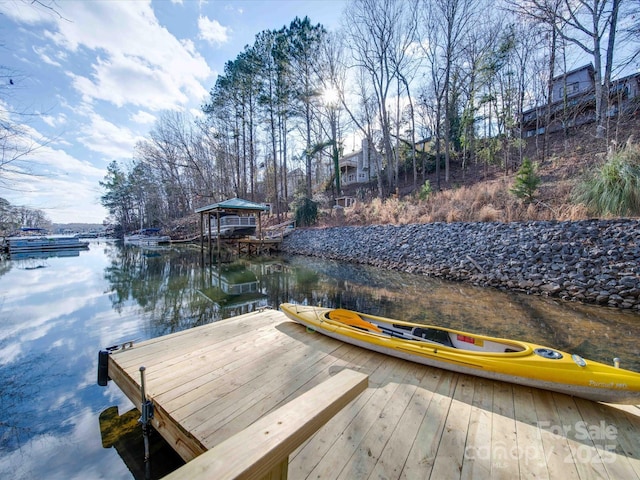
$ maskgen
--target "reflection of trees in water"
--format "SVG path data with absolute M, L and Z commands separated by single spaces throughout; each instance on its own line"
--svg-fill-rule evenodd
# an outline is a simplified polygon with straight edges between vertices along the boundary
M 294 301 L 317 305 L 346 308 L 378 315 L 503 337 L 520 339 L 539 343 L 579 354 L 591 359 L 610 364 L 612 354 L 622 356 L 626 367 L 640 372 L 640 345 L 634 340 L 640 337 L 640 317 L 637 313 L 487 288 L 476 287 L 472 285 L 444 281 L 424 276 L 335 261 L 304 257 L 293 257 L 287 261 L 288 269 L 295 271 L 298 277 L 305 278 L 301 270 L 313 272 L 317 280 L 314 286 L 311 282 L 300 282 L 295 286 L 296 294 L 291 296 Z
M 0 276 L 4 275 L 10 271 L 12 267 L 11 268 L 12 263 L 8 261 L 3 261 L 0 257 Z
M 114 309 L 119 312 L 133 302 L 139 306 L 143 315 L 148 318 L 153 337 L 208 323 L 217 319 L 215 305 L 200 296 L 197 291 L 203 287 L 203 272 L 200 263 L 200 251 L 185 249 L 154 250 L 135 247 L 119 247 L 115 246 L 106 252 L 112 263 L 104 271 L 104 276 L 111 286 L 110 298 Z
M 114 248 L 109 253 L 113 263 L 105 271 L 105 276 L 112 286 L 111 299 L 117 311 L 134 301 L 148 318 L 149 336 L 157 336 L 208 323 L 266 305 L 276 308 L 284 301 L 345 308 L 395 318 L 503 337 L 526 340 L 578 353 L 586 357 L 610 363 L 610 352 L 634 358 L 624 359 L 628 368 L 640 370 L 638 346 L 629 341 L 640 336 L 639 314 L 576 304 L 550 299 L 443 281 L 423 276 L 340 262 L 307 257 L 261 260 L 243 260 L 232 266 L 202 268 L 200 250 L 171 249 L 150 254 L 139 248 Z M 243 277 L 249 269 L 258 283 L 258 296 L 227 295 L 217 283 L 223 275 L 229 284 L 232 278 Z M 593 346 L 602 344 L 602 353 Z M 234 302 L 242 307 L 232 308 Z

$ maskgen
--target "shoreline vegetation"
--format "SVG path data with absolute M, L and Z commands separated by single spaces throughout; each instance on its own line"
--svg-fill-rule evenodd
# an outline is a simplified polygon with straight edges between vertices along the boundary
M 283 250 L 289 253 L 314 256 L 410 272 L 483 286 L 556 297 L 580 302 L 640 311 L 640 151 L 638 145 L 629 144 L 594 161 L 592 156 L 553 159 L 536 170 L 539 181 L 531 198 L 522 199 L 513 193 L 517 176 L 506 177 L 496 173 L 494 178 L 430 194 L 427 199 L 420 199 L 417 194 L 367 202 L 356 201 L 352 207 L 321 210 L 316 228 L 297 229 L 283 242 Z

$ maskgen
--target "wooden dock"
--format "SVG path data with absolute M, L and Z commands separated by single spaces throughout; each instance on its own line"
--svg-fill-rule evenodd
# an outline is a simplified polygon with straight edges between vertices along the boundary
M 238 255 L 256 256 L 265 255 L 271 255 L 279 251 L 282 243 L 282 238 L 269 238 L 265 239 L 249 238 L 242 238 L 237 240 L 237 251 Z
M 149 340 L 109 356 L 109 375 L 136 406 L 140 406 L 139 367 L 146 367 L 146 390 L 156 409 L 153 426 L 187 462 L 248 427 L 253 423 L 347 368 L 369 375 L 369 387 L 289 456 L 288 478 L 391 479 L 495 478 L 630 479 L 640 478 L 640 407 L 602 404 L 545 391 L 472 377 L 411 363 L 358 348 L 306 330 L 276 310 L 265 310 Z

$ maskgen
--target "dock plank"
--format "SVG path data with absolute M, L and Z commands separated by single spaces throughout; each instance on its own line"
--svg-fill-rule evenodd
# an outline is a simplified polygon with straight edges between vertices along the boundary
M 443 371 L 436 386 L 433 391 L 421 390 L 415 392 L 421 394 L 421 400 L 426 405 L 425 414 L 421 421 L 418 431 L 400 476 L 401 479 L 430 478 L 447 417 L 459 376 L 452 373 Z
M 399 478 L 416 437 L 421 423 L 427 411 L 428 403 L 424 401 L 423 392 L 430 392 L 435 390 L 440 377 L 433 374 L 432 368 L 424 371 L 424 375 L 416 385 L 409 402 L 396 425 L 392 434 L 380 455 L 374 468 L 369 478 L 376 479 L 386 479 Z
M 556 407 L 553 394 L 550 392 L 539 390 L 534 397 L 534 402 L 544 449 L 544 453 L 550 478 L 576 479 L 580 478 L 579 473 L 574 463 L 567 460 L 572 458 L 564 428 L 565 423 L 560 416 Z
M 274 310 L 261 311 L 134 344 L 132 348 L 114 352 L 109 359 L 109 375 L 136 406 L 140 405 L 140 365 L 146 368 L 147 393 L 154 404 L 155 416 L 151 424 L 187 462 L 235 435 L 346 368 L 369 375 L 369 387 L 289 455 L 289 477 L 299 479 L 323 478 L 416 479 L 562 478 L 566 479 L 617 478 L 640 478 L 640 410 L 635 406 L 614 406 L 587 401 L 545 391 L 466 376 L 397 359 L 343 343 L 308 330 Z M 576 426 L 615 427 L 615 437 L 605 440 L 576 434 Z
M 629 430 L 625 428 L 626 421 L 615 416 L 610 417 L 611 409 L 607 406 L 581 399 L 574 399 L 579 414 L 581 419 L 579 424 L 576 424 L 576 436 L 584 445 L 583 449 L 587 451 L 589 456 L 584 455 L 580 460 L 601 465 L 610 478 L 638 478 L 637 459 L 629 456 L 624 432 Z M 601 419 L 605 416 L 611 418 L 607 423 Z M 635 438 L 637 443 L 638 434 Z
M 496 480 L 503 479 L 509 479 L 520 476 L 518 458 L 515 454 L 517 450 L 517 441 L 513 391 L 514 385 L 501 382 L 494 383 L 494 397 L 492 421 L 492 437 L 491 441 L 492 449 L 492 459 L 491 478 Z
M 530 388 L 519 386 L 514 386 L 514 412 L 516 420 L 516 428 L 517 448 L 518 458 L 521 476 L 527 478 L 546 479 L 550 478 L 545 459 L 545 453 L 544 446 L 538 423 L 538 418 L 534 407 L 533 409 L 535 392 Z
M 391 359 L 392 360 L 383 362 L 369 375 L 369 385 L 374 387 L 372 395 L 368 396 L 366 404 L 357 413 L 352 422 L 348 425 L 315 467 L 309 474 L 312 478 L 335 478 L 339 475 L 343 475 L 343 471 L 348 468 L 354 468 L 353 464 L 348 463 L 362 440 L 378 419 L 402 379 L 402 371 L 398 371 L 397 366 L 401 360 Z M 336 465 L 340 465 L 340 471 L 336 471 Z
M 309 473 L 315 469 L 319 468 L 319 464 L 327 457 L 327 453 L 330 449 L 346 431 L 359 413 L 367 404 L 375 390 L 371 388 L 369 388 L 359 396 L 356 400 L 346 407 L 297 450 L 290 457 L 289 471 L 292 478 L 306 478 Z M 379 360 L 367 371 L 376 371 L 383 361 L 383 356 L 378 354 L 374 354 L 373 360 Z
M 465 479 L 490 478 L 492 465 L 492 452 L 491 448 L 492 434 L 493 394 L 494 382 L 483 379 L 477 379 L 472 402 L 465 450 L 465 457 L 460 478 Z
M 447 416 L 445 426 L 442 432 L 436 455 L 431 477 L 436 479 L 445 478 L 460 478 L 465 456 L 466 440 L 471 413 L 471 407 L 477 378 L 461 375 L 457 383 Z
M 306 345 L 299 348 L 283 354 L 277 351 L 263 352 L 263 362 L 267 368 L 260 370 L 243 372 L 243 375 L 235 375 L 231 378 L 222 378 L 208 385 L 197 399 L 187 404 L 182 405 L 176 410 L 176 414 L 184 425 L 202 438 L 209 437 L 230 419 L 247 411 L 246 421 L 250 421 L 251 408 L 256 408 L 261 400 L 286 382 L 288 376 L 298 377 L 308 372 L 310 366 L 322 361 L 331 362 L 331 358 L 322 350 L 313 348 L 313 345 Z M 273 364 L 277 360 L 282 363 L 280 368 L 276 368 Z M 217 394 L 222 389 L 223 393 Z
M 205 379 L 206 383 L 194 382 L 192 390 L 179 396 L 172 395 L 167 397 L 166 401 L 171 407 L 177 417 L 196 426 L 209 418 L 206 408 L 212 408 L 215 403 L 223 400 L 232 401 L 233 395 L 240 396 L 247 393 L 251 394 L 254 387 L 252 382 L 260 378 L 264 384 L 281 370 L 273 365 L 273 361 L 276 357 L 283 366 L 288 366 L 298 360 L 306 359 L 307 361 L 314 360 L 325 355 L 320 349 L 314 350 L 315 342 L 309 345 L 291 344 L 279 349 L 276 342 L 273 350 L 262 350 L 260 357 L 251 354 L 249 363 L 243 363 L 244 368 L 238 369 L 231 367 L 229 361 L 233 360 L 233 356 L 227 356 L 221 364 L 222 368 L 218 375 L 212 375 Z M 320 343 L 324 339 L 318 338 L 317 342 Z
M 398 422 L 398 418 L 401 418 L 409 403 L 417 387 L 416 382 L 400 382 L 389 398 L 386 405 L 382 409 L 376 420 L 358 445 L 337 479 L 348 480 L 355 478 L 369 478 L 377 463 L 382 456 L 386 446 L 392 435 Z M 408 376 L 412 376 L 419 382 L 425 373 L 424 369 L 417 365 L 407 371 Z

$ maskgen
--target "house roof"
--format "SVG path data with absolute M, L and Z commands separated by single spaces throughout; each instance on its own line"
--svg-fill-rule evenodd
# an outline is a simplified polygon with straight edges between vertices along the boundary
M 595 71 L 592 63 L 588 63 L 590 64 L 583 65 L 567 72 L 558 75 L 554 77 L 552 81 L 555 82 L 565 77 L 571 76 L 571 75 L 580 71 L 586 70 L 591 72 Z
M 268 211 L 268 207 L 263 205 L 239 198 L 233 198 L 227 200 L 202 207 L 195 210 L 196 213 L 210 212 L 215 211 L 227 211 L 231 210 L 240 211 L 254 211 L 252 212 Z

